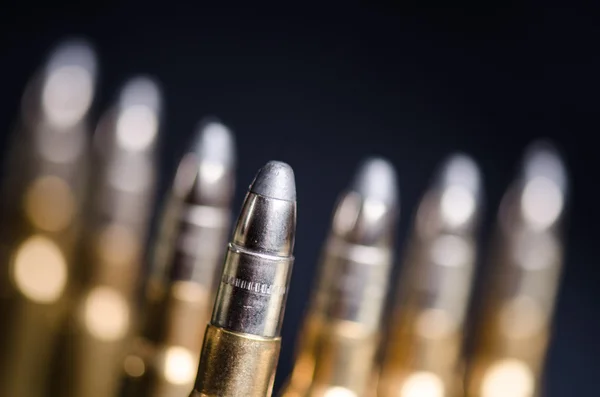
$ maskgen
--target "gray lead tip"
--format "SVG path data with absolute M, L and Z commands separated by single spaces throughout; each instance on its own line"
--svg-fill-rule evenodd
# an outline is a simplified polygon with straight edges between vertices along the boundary
M 453 186 L 460 186 L 476 196 L 480 194 L 481 186 L 481 177 L 479 169 L 476 162 L 468 155 L 461 153 L 455 153 L 447 158 L 439 172 L 440 183 L 444 189 Z
M 200 160 L 222 165 L 229 168 L 233 166 L 235 162 L 235 146 L 233 134 L 228 127 L 215 118 L 207 119 L 200 123 L 194 147 L 194 151 L 198 156 Z
M 122 110 L 136 106 L 142 106 L 146 107 L 151 111 L 155 113 L 159 113 L 161 109 L 161 92 L 158 84 L 154 79 L 144 76 L 138 76 L 129 80 L 122 89 L 119 100 L 119 105 Z
M 97 58 L 92 46 L 85 40 L 77 38 L 72 38 L 74 39 L 65 40 L 57 46 L 51 54 L 46 66 L 46 72 L 50 74 L 55 72 L 61 68 L 66 67 L 79 67 L 86 71 L 93 76 L 95 76 L 97 65 Z
M 294 173 L 291 167 L 285 163 L 277 161 L 270 161 L 259 170 L 250 188 L 250 192 L 274 199 L 292 201 L 296 201 L 296 193 Z
M 564 192 L 567 188 L 568 180 L 565 165 L 559 151 L 552 142 L 545 140 L 538 140 L 529 145 L 524 156 L 523 175 L 525 180 L 530 180 L 539 177 L 544 177 L 556 184 L 559 189 Z
M 358 170 L 352 185 L 352 190 L 358 193 L 362 196 L 374 199 L 390 205 L 395 205 L 398 201 L 398 193 L 396 173 L 392 164 L 388 161 L 380 157 L 373 157 L 364 161 Z

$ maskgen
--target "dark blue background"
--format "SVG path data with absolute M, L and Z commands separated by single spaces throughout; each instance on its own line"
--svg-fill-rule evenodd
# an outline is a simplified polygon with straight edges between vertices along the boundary
M 598 45 L 600 29 L 593 10 L 573 7 L 495 5 L 464 5 L 455 8 L 366 5 L 347 1 L 343 7 L 295 8 L 220 8 L 162 2 L 90 2 L 82 4 L 4 1 L 0 15 L 0 127 L 3 149 L 26 82 L 55 42 L 74 33 L 92 39 L 101 57 L 101 91 L 96 110 L 104 109 L 125 79 L 137 73 L 148 73 L 161 80 L 167 100 L 167 118 L 164 139 L 163 189 L 197 121 L 206 114 L 217 114 L 236 131 L 239 150 L 238 206 L 256 170 L 269 159 L 285 160 L 295 168 L 298 188 L 299 212 L 295 270 L 284 326 L 285 343 L 277 381 L 278 386 L 290 369 L 294 340 L 308 296 L 315 265 L 336 195 L 345 186 L 363 155 L 384 154 L 398 167 L 403 209 L 399 242 L 403 241 L 415 205 L 440 159 L 456 149 L 472 154 L 485 172 L 488 215 L 485 229 L 488 234 L 495 210 L 526 144 L 538 137 L 554 138 L 566 156 L 573 183 L 568 258 L 557 311 L 555 339 L 550 351 L 546 381 L 548 397 L 597 395 L 600 348 L 600 307 L 597 234 L 598 222 L 598 148 L 596 144 L 600 63 Z

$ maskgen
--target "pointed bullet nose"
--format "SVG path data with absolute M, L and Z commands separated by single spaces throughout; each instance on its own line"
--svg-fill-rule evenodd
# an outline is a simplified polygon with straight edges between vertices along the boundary
M 277 161 L 270 161 L 259 170 L 250 188 L 250 192 L 263 196 L 275 199 L 290 201 L 296 201 L 296 191 L 294 173 L 291 167 L 285 163 Z
M 529 147 L 525 155 L 522 180 L 523 186 L 520 199 L 521 211 L 524 218 L 532 228 L 539 230 L 550 228 L 558 222 L 564 214 L 568 190 L 568 180 L 565 165 L 557 149 L 548 141 L 536 141 Z
M 97 57 L 92 46 L 84 40 L 80 39 L 70 39 L 59 44 L 50 55 L 46 67 L 46 72 L 49 74 L 54 73 L 58 70 L 65 67 L 79 67 L 86 71 L 91 75 L 95 75 L 97 67 Z
M 443 188 L 450 188 L 453 186 L 461 187 L 474 196 L 479 196 L 481 189 L 481 177 L 479 169 L 476 162 L 468 155 L 460 153 L 456 153 L 447 158 L 440 170 L 439 176 Z
M 356 175 L 352 185 L 352 190 L 358 193 L 365 198 L 370 198 L 380 201 L 389 205 L 395 205 L 398 201 L 398 193 L 396 173 L 393 166 L 385 159 L 378 157 L 366 159 L 360 167 Z
M 119 103 L 120 108 L 123 110 L 136 106 L 143 106 L 155 113 L 160 113 L 162 104 L 161 91 L 157 81 L 151 78 L 144 76 L 138 76 L 129 80 L 123 88 L 120 94 Z
M 527 149 L 524 158 L 523 167 L 524 179 L 527 181 L 540 177 L 546 178 L 556 184 L 559 189 L 564 192 L 567 188 L 567 175 L 564 162 L 558 150 L 551 142 L 542 140 L 532 143 Z
M 202 122 L 198 130 L 198 134 L 196 140 L 194 150 L 200 161 L 205 161 L 216 164 L 219 164 L 227 168 L 231 168 L 235 162 L 235 144 L 233 134 L 226 125 L 215 119 L 212 119 Z
M 41 102 L 43 115 L 54 127 L 63 128 L 70 128 L 83 120 L 86 116 L 92 103 L 95 91 L 96 75 L 96 57 L 92 48 L 83 41 L 69 41 L 62 44 L 52 53 L 45 68 L 41 90 Z

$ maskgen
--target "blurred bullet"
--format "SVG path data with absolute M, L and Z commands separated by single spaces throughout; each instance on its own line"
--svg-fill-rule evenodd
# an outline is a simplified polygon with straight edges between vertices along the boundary
M 389 334 L 379 386 L 379 397 L 444 397 L 461 395 L 462 383 L 459 371 L 463 337 L 463 330 L 471 287 L 476 255 L 476 236 L 481 204 L 481 182 L 478 167 L 468 156 L 454 155 L 443 164 L 436 179 L 421 201 L 416 216 L 408 247 L 408 254 L 402 270 L 399 288 L 400 299 L 396 303 L 395 314 Z
M 481 320 L 476 329 L 477 343 L 468 374 L 467 395 L 475 397 L 532 397 L 541 395 L 540 380 L 550 335 L 550 327 L 563 259 L 564 245 L 562 227 L 568 190 L 567 174 L 562 159 L 552 145 L 544 142 L 537 142 L 529 148 L 526 154 L 521 175 L 504 196 L 498 216 L 498 222 L 491 261 L 493 268 L 486 285 Z
M 73 310 L 73 318 L 70 324 L 73 354 L 73 361 L 67 364 L 62 378 L 66 383 L 66 391 L 59 394 L 77 397 L 116 396 L 123 357 L 137 319 L 135 297 L 140 280 L 143 255 L 155 196 L 156 148 L 161 116 L 161 97 L 156 82 L 146 78 L 137 78 L 128 82 L 121 92 L 118 103 L 103 116 L 97 129 L 94 144 L 96 159 L 91 201 L 90 216 L 82 261 L 85 265 L 85 271 L 82 275 L 83 285 L 78 297 L 78 304 Z
M 374 380 L 377 349 L 380 341 L 383 311 L 388 288 L 388 282 L 393 260 L 394 236 L 399 213 L 399 201 L 395 171 L 390 163 L 380 158 L 366 160 L 359 169 L 353 184 L 341 197 L 335 209 L 330 233 L 326 243 L 315 290 L 299 339 L 298 354 L 290 381 L 282 392 L 282 396 L 366 396 L 373 393 L 375 386 Z
M 22 99 L 19 125 L 14 135 L 5 170 L 5 178 L 2 193 L 2 224 L 0 228 L 0 255 L 5 265 L 0 273 L 0 309 L 3 321 L 0 330 L 0 395 L 8 397 L 46 397 L 47 383 L 52 367 L 50 360 L 58 338 L 60 325 L 67 308 L 73 280 L 73 256 L 80 229 L 79 218 L 87 180 L 88 114 L 95 92 L 97 64 L 94 52 L 87 43 L 77 40 L 62 42 L 52 53 L 45 66 L 30 82 Z
M 233 135 L 226 126 L 216 120 L 207 120 L 200 125 L 191 150 L 185 155 L 180 163 L 171 192 L 171 196 L 165 209 L 146 296 L 147 313 L 141 334 L 135 342 L 133 352 L 124 359 L 123 397 L 149 397 L 153 396 L 186 397 L 193 386 L 204 332 L 209 321 L 216 290 L 216 277 L 220 274 L 231 218 L 231 203 L 234 187 L 235 152 Z
M 293 171 L 289 165 L 271 160 L 259 171 L 252 184 L 246 197 L 229 246 L 211 320 L 206 329 L 195 385 L 190 397 L 213 396 L 260 397 L 271 397 L 273 384 L 281 343 L 280 333 L 292 269 L 296 222 L 296 191 Z

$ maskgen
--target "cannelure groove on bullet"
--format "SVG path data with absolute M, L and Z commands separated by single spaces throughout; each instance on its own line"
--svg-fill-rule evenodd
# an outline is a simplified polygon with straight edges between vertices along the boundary
M 242 209 L 230 243 L 212 320 L 213 324 L 234 331 L 269 337 L 279 336 L 281 327 L 281 319 L 291 273 L 292 255 L 294 240 L 296 211 L 294 174 L 290 166 L 281 162 L 271 161 L 259 170 L 250 188 Z
M 281 343 L 280 335 L 292 268 L 296 221 L 296 193 L 293 169 L 283 162 L 271 161 L 259 170 L 247 193 L 228 248 L 211 320 L 206 331 L 194 390 L 190 396 L 210 396 L 263 397 L 271 395 Z
M 193 388 L 203 338 L 212 312 L 218 279 L 226 250 L 231 220 L 231 203 L 234 191 L 236 155 L 234 133 L 216 117 L 203 118 L 196 128 L 187 151 L 180 160 L 169 195 L 161 212 L 160 224 L 151 255 L 150 277 L 145 284 L 141 326 L 124 361 L 119 396 L 134 397 L 166 396 L 183 397 Z M 143 372 L 137 366 L 126 365 L 132 362 L 142 363 Z M 172 357 L 183 357 L 187 359 L 177 361 Z M 175 369 L 180 376 L 172 376 Z
M 390 162 L 380 157 L 369 157 L 361 163 L 349 187 L 341 195 L 335 207 L 329 233 L 325 243 L 309 308 L 304 320 L 298 341 L 297 352 L 292 374 L 279 396 L 284 397 L 339 395 L 340 391 L 353 396 L 363 396 L 374 387 L 373 382 L 377 350 L 379 344 L 390 273 L 392 267 L 395 230 L 399 213 L 399 192 L 395 170 Z

